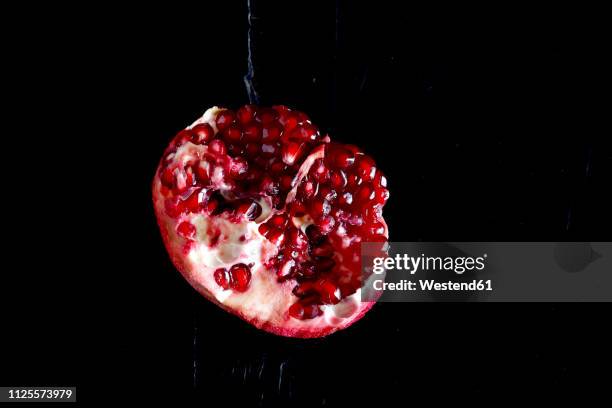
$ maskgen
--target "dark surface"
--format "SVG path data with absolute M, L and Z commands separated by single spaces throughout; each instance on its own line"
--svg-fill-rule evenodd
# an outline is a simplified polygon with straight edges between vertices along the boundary
M 24 329 L 8 343 L 29 351 L 21 362 L 7 364 L 9 383 L 78 384 L 81 400 L 113 397 L 109 387 L 132 399 L 172 398 L 266 406 L 275 403 L 306 403 L 316 406 L 371 400 L 409 402 L 418 395 L 434 403 L 445 397 L 482 401 L 537 398 L 553 399 L 602 393 L 610 362 L 609 305 L 604 304 L 379 304 L 353 327 L 324 339 L 304 341 L 270 336 L 225 313 L 198 295 L 174 269 L 161 242 L 150 201 L 150 182 L 163 149 L 173 135 L 212 105 L 236 107 L 249 101 L 243 78 L 247 71 L 247 1 L 177 11 L 150 5 L 144 10 L 99 10 L 99 20 L 78 23 L 93 33 L 93 50 L 79 55 L 78 61 L 97 70 L 82 75 L 87 92 L 104 99 L 105 110 L 95 111 L 87 104 L 89 125 L 104 134 L 86 147 L 102 164 L 90 171 L 104 181 L 73 207 L 82 211 L 82 202 L 95 205 L 100 239 L 78 255 L 73 272 L 95 278 L 81 292 L 93 307 L 82 320 L 87 327 L 64 335 L 50 326 L 21 343 L 31 331 Z M 285 104 L 303 110 L 335 139 L 356 144 L 374 157 L 389 179 L 391 198 L 384 212 L 394 241 L 610 240 L 610 200 L 602 194 L 609 181 L 612 153 L 591 119 L 599 113 L 593 96 L 600 55 L 595 43 L 597 26 L 571 10 L 446 10 L 402 9 L 386 1 L 362 6 L 351 2 L 301 2 L 291 6 L 253 0 L 254 25 L 251 38 L 255 88 L 262 104 Z M 54 298 L 60 311 L 73 316 L 78 306 Z

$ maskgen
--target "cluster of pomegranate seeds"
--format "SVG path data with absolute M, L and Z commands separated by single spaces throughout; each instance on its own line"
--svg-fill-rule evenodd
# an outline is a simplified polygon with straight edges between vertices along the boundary
M 291 110 L 283 106 L 277 106 L 273 108 L 257 108 L 248 104 L 237 111 L 223 110 L 218 114 L 215 122 L 218 129 L 217 134 L 208 123 L 200 124 L 180 132 L 165 153 L 168 164 L 172 163 L 173 156 L 179 148 L 189 142 L 196 145 L 208 144 L 208 152 L 203 159 L 190 161 L 183 166 L 171 166 L 164 168 L 160 176 L 163 186 L 162 193 L 175 198 L 167 203 L 167 210 L 172 217 L 183 213 L 205 211 L 212 214 L 221 204 L 215 198 L 211 204 L 210 189 L 213 184 L 212 177 L 224 178 L 228 184 L 227 189 L 232 191 L 235 196 L 254 197 L 265 195 L 272 196 L 275 208 L 282 208 L 287 194 L 291 187 L 300 162 L 321 140 L 318 130 L 303 113 Z
M 381 210 L 389 196 L 384 175 L 376 168 L 373 160 L 354 147 L 329 142 L 325 147 L 325 156 L 316 160 L 305 177 L 300 180 L 294 200 L 288 204 L 287 215 L 291 218 L 308 219 L 309 224 L 303 233 L 279 214 L 260 226 L 260 232 L 267 237 L 271 235 L 279 241 L 279 256 L 271 262 L 276 268 L 279 279 L 295 279 L 297 283 L 293 292 L 299 299 L 289 310 L 290 315 L 299 319 L 314 318 L 320 314 L 319 304 L 337 304 L 341 299 L 354 293 L 361 285 L 360 263 L 350 261 L 359 256 L 360 242 L 386 242 L 385 227 L 381 222 Z M 346 268 L 340 269 L 339 258 Z M 278 235 L 284 233 L 284 237 L 279 240 Z
M 214 278 L 217 284 L 225 290 L 230 289 L 230 288 L 239 292 L 245 292 L 249 286 L 251 278 L 250 266 L 240 263 L 232 266 L 229 270 L 225 268 L 219 268 L 214 271 Z
M 386 242 L 386 231 L 381 212 L 389 196 L 385 177 L 377 168 L 373 160 L 353 146 L 330 142 L 329 136 L 323 137 L 305 114 L 282 106 L 264 108 L 246 105 L 236 111 L 222 110 L 217 114 L 213 126 L 204 122 L 179 132 L 165 153 L 159 173 L 166 214 L 176 219 L 185 214 L 201 214 L 224 217 L 233 222 L 258 222 L 258 232 L 277 247 L 278 253 L 261 262 L 280 284 L 295 282 L 293 293 L 295 301 L 287 312 L 293 318 L 304 320 L 321 316 L 323 305 L 332 305 L 353 294 L 361 287 L 360 242 Z M 237 264 L 228 269 L 222 267 L 214 271 L 215 282 L 224 290 L 247 291 L 251 280 L 251 271 L 249 265 Z M 195 240 L 197 233 L 195 226 L 185 220 L 176 227 L 177 234 L 187 240 Z M 265 196 L 272 204 L 272 214 L 262 219 L 261 201 Z M 302 168 L 308 156 L 322 148 L 322 154 L 314 154 L 306 169 Z M 185 160 L 174 160 L 179 148 Z M 184 154 L 195 147 L 198 153 Z M 208 146 L 203 151 L 197 146 Z

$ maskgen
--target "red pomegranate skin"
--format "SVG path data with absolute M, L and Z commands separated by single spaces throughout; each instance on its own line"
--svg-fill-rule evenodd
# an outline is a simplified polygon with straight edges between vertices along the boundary
M 349 326 L 363 317 L 375 302 L 362 302 L 360 298 L 362 283 L 360 248 L 361 242 L 387 242 L 388 228 L 382 216 L 382 210 L 389 196 L 386 179 L 373 160 L 354 146 L 331 142 L 329 135 L 323 135 L 304 113 L 280 105 L 269 108 L 246 105 L 235 111 L 216 107 L 208 109 L 202 117 L 176 135 L 162 156 L 152 184 L 154 208 L 163 241 L 173 263 L 188 282 L 207 299 L 261 329 L 282 336 L 308 338 L 325 336 Z

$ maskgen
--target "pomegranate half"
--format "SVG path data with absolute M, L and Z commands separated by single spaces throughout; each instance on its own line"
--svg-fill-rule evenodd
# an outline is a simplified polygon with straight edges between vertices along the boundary
M 381 211 L 389 195 L 385 178 L 372 159 L 354 146 L 331 142 L 328 135 L 323 136 L 304 113 L 281 106 L 266 108 L 247 105 L 235 111 L 214 107 L 175 137 L 164 153 L 153 181 L 153 198 L 156 216 L 165 245 L 174 264 L 192 286 L 208 299 L 259 328 L 279 335 L 306 338 L 324 336 L 349 326 L 361 318 L 375 302 L 361 302 L 360 293 L 362 284 L 360 242 L 387 242 L 388 230 Z

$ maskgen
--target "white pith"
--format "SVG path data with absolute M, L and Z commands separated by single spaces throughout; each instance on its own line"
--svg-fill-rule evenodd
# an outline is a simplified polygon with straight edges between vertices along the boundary
M 204 214 L 187 213 L 175 218 L 168 216 L 164 210 L 164 198 L 161 181 L 156 177 L 153 186 L 155 207 L 162 233 L 166 234 L 166 244 L 174 259 L 181 257 L 178 267 L 191 284 L 205 295 L 259 327 L 281 334 L 312 337 L 326 327 L 325 332 L 331 332 L 349 325 L 371 307 L 371 302 L 360 302 L 360 290 L 335 305 L 321 305 L 322 314 L 314 319 L 302 320 L 291 318 L 288 313 L 289 307 L 299 299 L 290 293 L 297 283 L 293 279 L 279 284 L 275 271 L 266 269 L 261 261 L 276 256 L 278 248 L 259 233 L 258 227 L 277 212 L 272 207 L 270 198 L 259 199 L 263 214 L 254 221 L 244 221 L 229 220 L 227 215 L 211 217 Z M 251 266 L 251 279 L 249 287 L 244 293 L 230 289 L 224 290 L 214 280 L 214 271 L 219 268 L 229 268 L 237 263 L 243 263 Z M 196 145 L 188 142 L 177 150 L 171 159 L 184 164 L 200 158 L 209 148 L 205 145 Z M 184 221 L 188 221 L 196 227 L 195 242 L 189 248 L 188 252 L 184 253 L 188 241 L 176 233 L 176 226 Z M 213 107 L 208 110 L 188 128 L 207 122 L 217 134 L 215 119 L 222 108 Z M 323 149 L 315 149 L 298 171 L 297 179 L 303 178 L 314 161 L 323 155 Z M 220 173 L 211 177 L 216 189 L 226 196 L 228 187 Z M 308 216 L 292 219 L 293 224 L 303 231 L 314 221 Z M 212 228 L 220 233 L 218 243 L 212 247 L 209 232 Z M 294 200 L 298 183 L 294 183 L 296 187 L 287 195 L 287 202 Z M 337 235 L 336 240 L 344 239 Z

